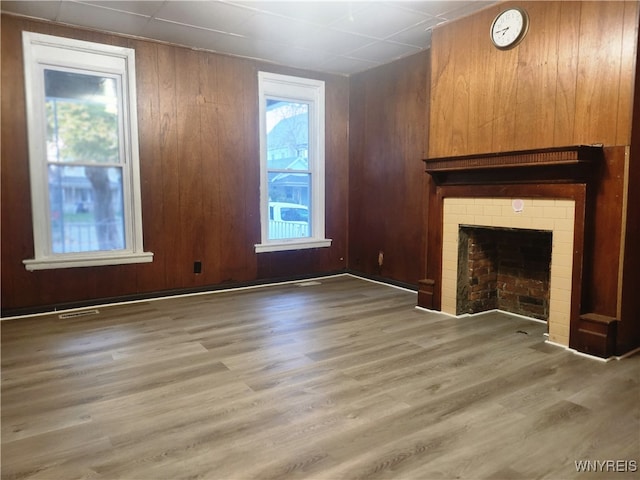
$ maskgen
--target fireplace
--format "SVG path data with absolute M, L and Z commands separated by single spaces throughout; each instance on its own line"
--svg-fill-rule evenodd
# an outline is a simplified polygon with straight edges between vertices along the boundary
M 459 289 L 458 279 L 459 233 L 460 228 L 467 226 L 508 229 L 514 232 L 521 230 L 532 232 L 548 232 L 553 238 L 550 254 L 550 269 L 548 311 L 547 318 L 548 322 L 549 340 L 565 346 L 569 346 L 573 258 L 575 204 L 573 200 L 541 198 L 477 197 L 449 197 L 443 199 L 443 229 L 441 310 L 452 315 L 458 315 Z
M 459 285 L 459 270 L 467 267 L 459 266 L 460 228 L 481 227 L 514 231 L 547 232 L 551 239 L 547 292 L 530 304 L 539 304 L 541 313 L 530 311 L 531 318 L 546 317 L 548 324 L 549 342 L 604 357 L 613 355 L 617 319 L 583 310 L 583 286 L 590 273 L 585 257 L 590 251 L 590 235 L 584 233 L 593 231 L 594 191 L 594 178 L 605 155 L 601 146 L 575 146 L 571 147 L 431 159 L 424 160 L 429 176 L 429 186 L 427 230 L 426 277 L 419 282 L 418 306 L 459 316 L 466 307 L 461 307 L 460 297 L 468 294 L 469 287 Z
M 471 314 L 497 309 L 541 320 L 547 321 L 549 316 L 549 293 L 552 239 L 552 231 L 531 229 L 485 227 L 470 225 L 459 225 L 458 253 L 457 298 L 456 315 Z M 525 204 L 521 200 L 516 202 L 522 210 Z

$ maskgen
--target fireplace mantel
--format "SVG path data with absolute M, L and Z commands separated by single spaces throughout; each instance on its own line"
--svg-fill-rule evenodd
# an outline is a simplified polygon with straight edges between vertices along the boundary
M 427 174 L 431 175 L 437 185 L 509 184 L 530 183 L 584 183 L 588 181 L 596 165 L 603 159 L 603 147 L 599 145 L 578 145 L 574 146 L 529 150 L 424 159 Z
M 578 145 L 565 147 L 424 159 L 424 166 L 429 176 L 427 201 L 425 275 L 419 282 L 418 305 L 427 309 L 442 310 L 443 254 L 443 207 L 445 198 L 478 200 L 488 198 L 569 200 L 574 202 L 572 260 L 570 303 L 570 330 L 568 346 L 579 351 L 607 358 L 617 350 L 616 324 L 619 320 L 610 304 L 596 303 L 592 300 L 594 292 L 608 287 L 593 276 L 595 261 L 600 269 L 606 268 L 594 251 L 595 241 L 603 242 L 595 226 L 597 221 L 606 221 L 607 217 L 595 211 L 599 196 L 607 178 L 607 170 L 612 162 L 623 162 L 626 149 L 618 147 L 604 147 L 600 145 Z M 615 262 L 615 258 L 610 254 L 607 261 Z M 598 299 L 604 298 L 605 292 Z

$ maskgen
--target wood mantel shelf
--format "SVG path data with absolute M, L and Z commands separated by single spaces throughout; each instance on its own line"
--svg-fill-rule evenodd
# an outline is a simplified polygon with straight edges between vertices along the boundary
M 564 147 L 495 153 L 424 159 L 426 170 L 432 176 L 437 184 L 486 184 L 548 182 L 584 182 L 593 170 L 593 166 L 598 164 L 603 157 L 603 146 L 579 145 Z

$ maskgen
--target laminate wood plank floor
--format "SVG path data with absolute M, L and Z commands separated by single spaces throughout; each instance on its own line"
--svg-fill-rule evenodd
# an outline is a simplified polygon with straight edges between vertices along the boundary
M 414 309 L 417 294 L 346 275 L 314 281 L 102 307 L 98 315 L 64 319 L 53 315 L 2 321 L 1 462 L 3 479 L 429 479 L 638 478 L 637 465 L 640 460 L 640 355 L 607 363 L 584 357 L 545 343 L 546 325 L 497 311 L 460 319 Z M 620 461 L 590 473 L 577 472 L 576 461 Z

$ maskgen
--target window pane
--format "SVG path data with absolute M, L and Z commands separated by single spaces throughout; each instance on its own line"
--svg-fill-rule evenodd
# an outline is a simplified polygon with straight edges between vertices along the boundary
M 115 163 L 119 162 L 119 145 L 118 104 L 117 84 L 114 78 L 45 69 L 45 83 L 47 126 L 47 158 L 49 162 L 84 162 L 99 163 L 110 162 Z
M 89 167 L 49 165 L 49 197 L 51 225 L 52 253 L 63 253 L 120 250 L 125 248 L 122 183 L 122 172 L 120 168 L 104 167 Z
M 276 173 L 270 172 L 269 177 L 269 239 L 307 238 L 311 236 L 310 220 L 310 195 L 311 175 L 306 173 Z
M 308 149 L 309 127 L 309 105 L 305 103 L 298 103 L 275 100 L 267 100 L 266 120 L 267 130 L 267 165 L 269 169 L 281 169 L 309 171 Z

